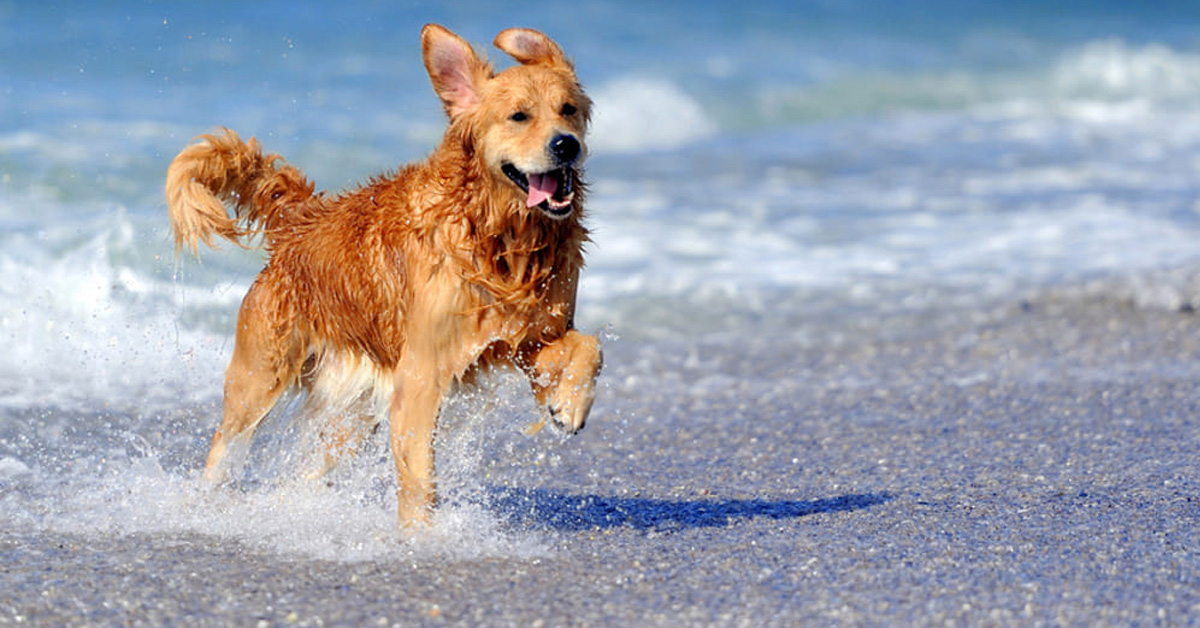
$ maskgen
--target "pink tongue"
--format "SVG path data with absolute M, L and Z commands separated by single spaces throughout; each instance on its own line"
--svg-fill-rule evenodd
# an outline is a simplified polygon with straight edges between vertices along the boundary
M 558 184 L 556 177 L 549 173 L 543 174 L 527 174 L 529 186 L 527 202 L 527 207 L 534 207 L 551 198 L 557 190 Z

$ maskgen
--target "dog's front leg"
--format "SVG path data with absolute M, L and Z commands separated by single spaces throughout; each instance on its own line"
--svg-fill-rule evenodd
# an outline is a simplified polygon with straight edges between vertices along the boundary
M 568 330 L 565 335 L 557 340 L 538 347 L 528 360 L 526 368 L 536 399 L 548 412 L 554 424 L 568 433 L 575 433 L 583 428 L 594 401 L 595 393 L 595 381 L 602 366 L 602 353 L 599 339 L 595 336 L 584 334 L 575 330 Z
M 444 389 L 437 377 L 401 367 L 397 373 L 390 409 L 390 438 L 396 469 L 399 519 L 403 526 L 426 523 L 436 502 L 436 487 L 434 475 L 434 454 L 433 443 L 438 414 Z

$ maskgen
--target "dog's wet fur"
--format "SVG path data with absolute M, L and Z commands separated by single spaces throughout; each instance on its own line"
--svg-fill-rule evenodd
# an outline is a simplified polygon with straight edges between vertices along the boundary
M 493 43 L 520 63 L 497 74 L 463 39 L 439 25 L 426 25 L 421 34 L 424 64 L 450 120 L 442 142 L 427 159 L 333 197 L 318 192 L 299 170 L 229 130 L 203 137 L 176 156 L 167 173 L 166 194 L 177 250 L 214 244 L 214 237 L 261 242 L 270 257 L 241 303 L 232 358 L 225 376 L 223 419 L 215 434 L 204 471 L 205 481 L 219 483 L 229 479 L 231 452 L 246 447 L 256 426 L 287 390 L 306 389 L 305 414 L 320 421 L 325 454 L 318 474 L 332 467 L 386 417 L 396 469 L 399 518 L 405 524 L 427 521 L 436 500 L 433 442 L 441 400 L 455 385 L 470 383 L 479 370 L 508 364 L 527 374 L 534 395 L 552 423 L 571 434 L 584 427 L 602 360 L 599 340 L 574 329 L 576 294 L 587 232 L 582 223 L 585 187 L 580 177 L 591 105 L 559 45 L 533 29 L 505 29 Z

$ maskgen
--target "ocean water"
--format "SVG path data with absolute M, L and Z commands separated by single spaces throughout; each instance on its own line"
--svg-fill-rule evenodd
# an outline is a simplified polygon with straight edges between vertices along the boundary
M 377 444 L 347 468 L 333 488 L 287 481 L 294 432 L 284 407 L 265 427 L 240 491 L 212 493 L 197 484 L 198 471 L 220 412 L 220 384 L 237 306 L 263 260 L 256 251 L 202 251 L 201 260 L 174 257 L 162 193 L 166 164 L 196 135 L 227 125 L 305 170 L 322 188 L 337 190 L 430 152 L 445 123 L 420 62 L 418 34 L 423 22 L 442 22 L 484 49 L 501 29 L 520 24 L 545 30 L 567 50 L 596 103 L 589 165 L 591 246 L 581 292 L 580 326 L 610 338 L 606 380 L 648 390 L 677 381 L 656 366 L 657 355 L 703 351 L 736 356 L 753 347 L 846 332 L 846 322 L 1018 300 L 1029 291 L 1087 282 L 1157 308 L 1189 303 L 1187 271 L 1200 266 L 1200 11 L 1187 4 L 916 1 L 901 3 L 799 1 L 686 3 L 586 2 L 564 5 L 464 2 L 445 7 L 352 1 L 328 5 L 270 2 L 0 4 L 0 528 L 31 534 L 201 534 L 278 552 L 336 560 L 370 560 L 402 555 L 538 557 L 554 552 L 554 541 L 539 532 L 507 526 L 488 509 L 479 477 L 538 478 L 529 469 L 552 469 L 640 417 L 619 396 L 601 397 L 592 429 L 573 441 L 521 433 L 535 415 L 518 382 L 503 377 L 484 395 L 455 401 L 447 411 L 443 484 L 448 497 L 430 543 L 397 541 L 386 452 Z M 689 363 L 700 385 L 752 386 L 753 375 L 729 371 L 736 359 Z M 762 370 L 789 372 L 784 357 Z

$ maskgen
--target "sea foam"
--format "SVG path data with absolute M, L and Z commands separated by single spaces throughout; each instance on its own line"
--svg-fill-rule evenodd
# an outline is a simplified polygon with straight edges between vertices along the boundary
M 180 324 L 181 307 L 190 301 L 208 305 L 227 300 L 225 290 L 197 290 L 159 279 L 126 258 L 143 246 L 132 222 L 117 215 L 76 225 L 84 234 L 69 236 L 59 233 L 12 233 L 0 238 L 0 271 L 6 279 L 0 286 L 0 336 L 6 348 L 0 357 L 0 404 L 16 407 L 64 407 L 129 406 L 211 398 L 217 390 L 228 336 Z
M 669 81 L 655 78 L 628 76 L 604 83 L 589 91 L 595 103 L 595 110 L 589 143 L 594 151 L 613 153 L 668 150 L 711 136 L 717 131 L 716 125 L 699 102 Z

